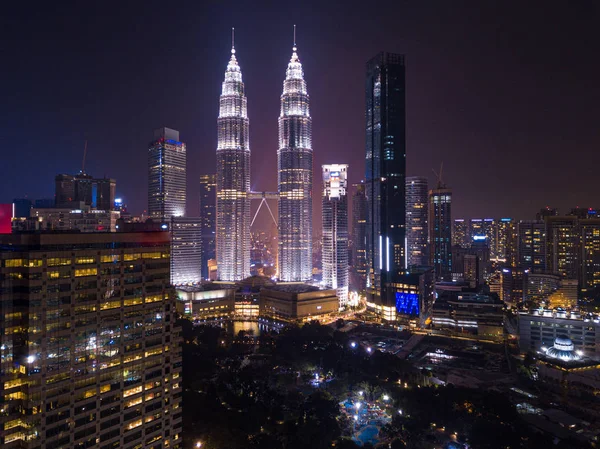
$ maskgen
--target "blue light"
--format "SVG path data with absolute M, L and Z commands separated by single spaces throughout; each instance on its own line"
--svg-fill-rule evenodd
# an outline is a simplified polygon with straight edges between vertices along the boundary
M 396 292 L 396 311 L 401 314 L 418 316 L 420 312 L 419 309 L 419 295 L 412 293 L 406 293 Z
M 482 241 L 487 239 L 487 236 L 483 235 L 474 235 L 473 238 L 474 241 Z
M 168 225 L 166 224 L 162 224 L 161 227 L 162 229 L 166 230 L 168 227 Z

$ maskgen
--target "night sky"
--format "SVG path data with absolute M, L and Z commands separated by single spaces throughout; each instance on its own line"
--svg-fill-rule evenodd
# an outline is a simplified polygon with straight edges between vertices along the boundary
M 531 218 L 546 204 L 564 211 L 575 205 L 600 207 L 598 172 L 600 154 L 600 4 L 595 0 L 569 2 L 525 1 L 305 1 L 204 1 L 180 2 L 9 2 L 0 16 L 2 175 L 0 179 L 0 203 L 19 197 L 53 197 L 56 173 L 76 173 L 81 167 L 84 140 L 88 139 L 87 173 L 117 178 L 117 190 L 135 214 L 146 209 L 147 146 L 156 127 L 167 126 L 178 130 L 188 149 L 188 216 L 198 214 L 198 174 L 214 172 L 218 99 L 230 48 L 230 27 L 236 27 L 236 49 L 248 96 L 253 190 L 276 190 L 277 121 L 283 78 L 291 53 L 293 24 L 298 24 L 298 50 L 310 92 L 315 160 L 315 196 L 320 196 L 320 164 L 349 162 L 351 183 L 364 177 L 364 63 L 381 49 L 407 55 L 407 175 L 425 175 L 434 183 L 433 170 L 444 164 L 444 181 L 454 190 L 453 215 Z

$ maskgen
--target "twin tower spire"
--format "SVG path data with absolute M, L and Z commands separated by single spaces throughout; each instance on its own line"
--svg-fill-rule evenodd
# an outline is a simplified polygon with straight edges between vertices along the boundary
M 278 166 L 278 276 L 281 281 L 294 281 L 307 282 L 312 280 L 312 186 L 313 182 L 312 123 L 309 107 L 309 100 L 302 66 L 297 54 L 296 29 L 294 24 L 294 41 L 292 55 L 286 71 L 281 98 L 280 114 L 278 119 L 279 143 L 277 154 Z M 247 112 L 247 104 L 241 70 L 236 58 L 234 29 L 232 27 L 232 42 L 231 57 L 226 70 L 220 98 L 219 116 L 217 120 L 218 130 L 216 190 L 216 253 L 219 279 L 225 281 L 238 281 L 250 276 L 250 200 L 250 167 L 249 124 Z

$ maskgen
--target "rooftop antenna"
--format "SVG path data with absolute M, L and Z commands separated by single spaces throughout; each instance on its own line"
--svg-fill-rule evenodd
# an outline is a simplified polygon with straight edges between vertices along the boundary
M 87 149 L 87 140 L 85 140 L 83 157 L 82 164 L 81 173 L 84 174 L 85 174 L 85 164 Z
M 235 30 L 234 32 L 235 28 L 233 26 L 232 29 L 232 53 L 235 53 L 234 42 L 234 38 Z
M 445 186 L 443 182 L 443 163 L 442 161 L 440 168 L 439 175 L 433 168 L 432 170 L 435 175 L 436 175 L 437 181 L 437 187 L 438 189 L 442 189 L 446 187 Z
M 296 45 L 296 26 L 294 23 L 293 28 L 293 45 L 295 51 Z

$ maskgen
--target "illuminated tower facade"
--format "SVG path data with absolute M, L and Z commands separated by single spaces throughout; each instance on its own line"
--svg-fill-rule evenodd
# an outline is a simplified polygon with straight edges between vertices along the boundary
M 312 126 L 309 108 L 309 98 L 302 67 L 297 54 L 297 49 L 294 43 L 292 56 L 287 69 L 283 87 L 279 120 L 278 178 L 279 250 L 279 278 L 283 281 L 299 281 L 306 282 L 312 280 L 312 195 L 313 173 Z
M 424 177 L 406 177 L 406 224 L 407 246 L 406 246 L 408 265 L 410 267 L 427 265 L 428 261 L 427 251 L 428 247 L 428 180 Z
M 336 289 L 341 308 L 348 303 L 348 207 L 347 184 L 348 164 L 329 164 L 322 166 L 323 191 L 322 206 L 322 239 L 323 243 L 322 252 L 323 283 L 327 286 Z
M 436 281 L 451 281 L 452 265 L 452 254 L 451 250 L 452 234 L 451 201 L 452 191 L 444 186 L 440 181 L 436 189 L 429 190 L 429 228 L 430 250 L 429 254 L 430 266 L 434 267 L 434 273 Z
M 227 281 L 236 281 L 250 276 L 250 201 L 249 197 L 250 183 L 249 121 L 247 114 L 247 104 L 241 70 L 236 59 L 235 50 L 232 45 L 231 58 L 227 66 L 220 99 L 219 117 L 217 121 L 218 131 L 216 186 L 216 252 L 218 275 L 219 279 Z

